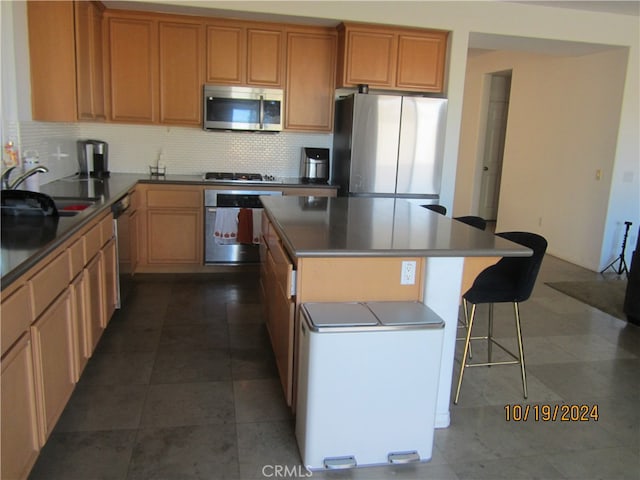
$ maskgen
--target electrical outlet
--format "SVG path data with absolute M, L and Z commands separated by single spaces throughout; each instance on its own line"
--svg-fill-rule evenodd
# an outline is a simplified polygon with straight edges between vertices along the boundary
M 401 285 L 411 285 L 415 284 L 416 280 L 416 261 L 402 261 L 401 276 Z

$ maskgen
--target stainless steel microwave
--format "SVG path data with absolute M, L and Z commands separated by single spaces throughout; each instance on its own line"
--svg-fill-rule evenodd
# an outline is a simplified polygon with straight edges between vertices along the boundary
M 203 111 L 203 129 L 208 130 L 237 130 L 275 132 L 282 130 L 283 120 L 283 103 L 284 94 L 282 89 L 257 88 L 229 86 L 205 85 L 203 89 L 204 106 Z

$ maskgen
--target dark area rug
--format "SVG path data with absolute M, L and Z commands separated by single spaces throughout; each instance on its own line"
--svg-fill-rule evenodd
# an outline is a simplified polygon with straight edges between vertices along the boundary
M 606 281 L 602 281 L 581 281 L 559 282 L 547 282 L 546 284 L 559 291 L 580 301 L 622 320 L 627 320 L 626 316 L 623 310 L 627 280 L 620 280 Z

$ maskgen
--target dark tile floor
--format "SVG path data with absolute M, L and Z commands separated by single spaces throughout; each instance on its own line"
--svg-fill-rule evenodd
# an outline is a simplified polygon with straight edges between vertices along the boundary
M 31 480 L 151 479 L 156 480 L 209 479 L 306 478 L 309 474 L 299 467 L 300 459 L 294 435 L 294 421 L 284 402 L 258 298 L 256 273 L 201 276 L 139 276 L 123 311 L 117 312 L 103 336 L 68 405 L 32 471 Z M 377 467 L 338 472 L 314 472 L 312 478 L 398 479 L 640 479 L 640 410 L 638 406 L 640 375 L 640 329 L 585 305 L 546 286 L 543 282 L 600 278 L 595 274 L 547 255 L 533 297 L 522 305 L 530 405 L 581 404 L 598 405 L 600 418 L 597 422 L 506 422 L 505 404 L 524 404 L 517 366 L 470 370 L 466 373 L 459 405 L 451 408 L 452 424 L 448 429 L 436 430 L 433 457 L 429 463 L 400 467 Z M 507 343 L 513 340 L 511 309 L 497 305 L 495 332 Z M 473 354 L 482 355 L 481 345 Z

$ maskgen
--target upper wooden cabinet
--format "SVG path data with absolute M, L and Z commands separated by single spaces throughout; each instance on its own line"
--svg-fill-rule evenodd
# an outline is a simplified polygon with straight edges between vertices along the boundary
M 442 92 L 444 87 L 444 71 L 448 32 L 397 28 L 379 26 L 343 23 L 338 28 L 339 37 L 337 87 L 354 87 L 362 83 L 376 88 L 411 91 Z
M 201 94 L 203 73 L 204 53 L 203 25 L 199 23 L 193 23 L 169 21 L 159 21 L 159 56 L 160 122 L 167 124 L 190 124 L 197 125 L 201 124 L 202 99 Z
M 287 73 L 285 111 L 285 128 L 289 130 L 324 131 L 331 131 L 333 126 L 334 87 L 337 38 L 335 32 L 321 29 L 287 31 Z
M 179 16 L 142 14 L 115 11 L 107 13 L 110 74 L 109 83 L 111 119 L 119 122 L 154 123 L 196 125 L 201 123 L 201 95 L 204 45 L 202 24 L 183 20 Z
M 108 85 L 110 101 L 110 116 L 112 120 L 119 121 L 152 123 L 157 120 L 157 95 L 158 87 L 157 62 L 157 20 L 150 18 L 143 18 L 139 16 L 118 16 L 108 16 L 108 41 L 110 72 Z
M 227 84 L 250 85 L 274 87 L 283 87 L 283 74 L 284 38 L 283 29 L 276 25 L 265 25 L 248 22 L 242 22 L 221 20 L 214 22 L 207 22 L 206 29 L 207 61 L 205 82 L 215 84 Z
M 95 120 L 104 120 L 105 118 L 103 38 L 103 14 L 104 8 L 101 3 L 80 1 L 74 3 L 75 17 L 76 78 L 77 90 L 77 113 L 78 119 Z
M 27 5 L 31 78 L 31 93 L 32 115 L 34 120 L 72 122 L 78 120 L 105 120 L 104 86 L 103 32 L 102 13 L 104 8 L 100 2 L 68 1 L 29 1 Z
M 74 19 L 74 4 L 70 1 L 29 1 L 27 5 L 31 79 L 31 99 L 33 120 L 71 122 L 76 121 L 76 77 Z

